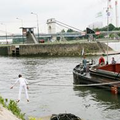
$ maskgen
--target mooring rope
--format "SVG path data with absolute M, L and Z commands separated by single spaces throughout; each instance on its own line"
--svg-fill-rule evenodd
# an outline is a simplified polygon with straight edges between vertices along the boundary
M 76 85 L 75 83 L 74 87 L 75 86 L 88 87 L 97 86 L 109 85 L 113 85 L 120 84 L 120 81 L 116 81 L 118 82 L 112 82 L 100 83 L 90 84 L 86 84 Z
M 116 81 L 118 82 L 112 82 L 102 83 L 88 84 L 72 84 L 74 85 L 70 84 L 72 85 L 67 84 L 63 85 L 53 84 L 39 84 L 39 86 L 59 86 L 57 87 L 61 86 L 72 87 L 72 86 L 81 87 L 87 87 L 98 86 L 109 85 L 113 85 L 120 84 L 120 81 Z

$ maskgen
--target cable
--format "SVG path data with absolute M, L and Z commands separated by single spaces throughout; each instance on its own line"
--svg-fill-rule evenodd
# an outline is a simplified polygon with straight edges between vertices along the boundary
M 46 80 L 42 81 L 43 80 L 39 81 L 29 83 L 29 85 L 42 82 L 49 81 L 53 81 L 51 80 Z
M 58 86 L 62 87 L 60 86 L 71 87 L 73 86 L 78 87 L 88 87 L 97 86 L 108 85 L 112 85 L 120 83 L 120 81 L 116 81 L 118 82 L 111 82 L 103 83 L 89 84 L 79 84 L 67 85 L 68 84 L 64 85 L 59 85 L 55 84 L 57 85 L 53 84 L 38 84 L 41 86 L 56 86 L 60 87 Z
M 66 28 L 72 28 L 80 32 L 81 32 L 83 31 L 79 29 L 66 24 L 62 22 L 56 20 L 56 23 L 60 25 L 61 24 L 65 26 L 69 26 Z
M 58 25 L 64 27 L 68 29 L 70 29 L 70 28 L 65 26 L 58 23 L 55 23 Z

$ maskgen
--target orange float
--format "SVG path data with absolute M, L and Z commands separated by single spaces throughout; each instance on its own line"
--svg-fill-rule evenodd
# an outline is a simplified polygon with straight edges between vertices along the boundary
M 111 93 L 114 94 L 118 94 L 118 91 L 117 86 L 112 86 L 111 89 Z

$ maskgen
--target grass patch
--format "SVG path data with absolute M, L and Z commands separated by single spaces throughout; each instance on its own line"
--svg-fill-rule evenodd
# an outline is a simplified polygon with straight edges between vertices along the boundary
M 12 100 L 8 101 L 8 99 L 3 99 L 0 95 L 0 104 L 4 105 L 2 106 L 4 107 L 11 111 L 14 115 L 23 120 L 25 120 L 25 117 L 24 119 L 25 116 L 25 112 L 24 114 L 22 113 L 21 112 L 20 108 L 18 107 L 16 102 Z

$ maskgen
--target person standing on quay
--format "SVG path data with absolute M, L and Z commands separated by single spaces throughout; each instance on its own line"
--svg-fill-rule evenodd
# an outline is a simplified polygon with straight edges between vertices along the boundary
M 19 93 L 17 103 L 21 100 L 21 93 L 23 88 L 24 88 L 26 96 L 27 102 L 29 102 L 29 98 L 27 89 L 29 89 L 27 80 L 25 78 L 24 79 L 20 73 L 18 76 L 19 78 L 15 81 L 14 85 L 9 89 L 13 89 L 13 88 L 18 81 L 20 84 L 19 89 Z

